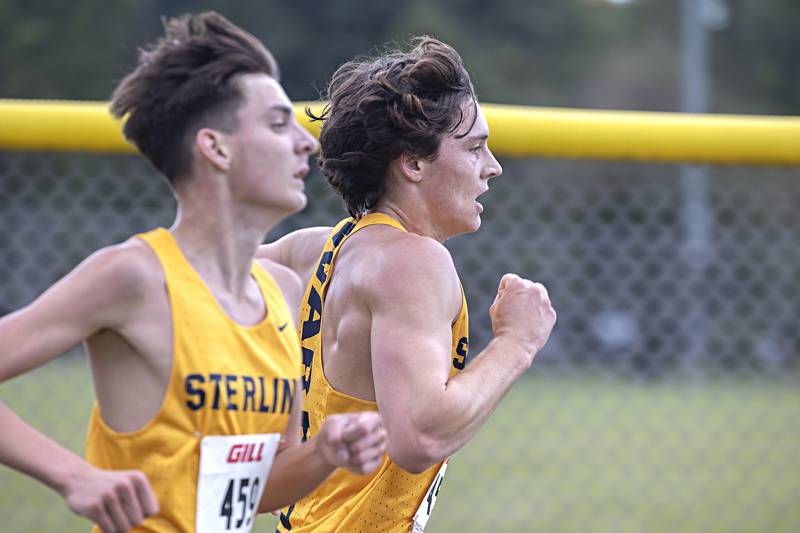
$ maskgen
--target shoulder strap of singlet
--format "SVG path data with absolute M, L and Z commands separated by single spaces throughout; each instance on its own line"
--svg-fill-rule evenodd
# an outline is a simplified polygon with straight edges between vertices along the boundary
M 324 299 L 330 277 L 330 271 L 336 256 L 346 240 L 356 232 L 370 225 L 388 225 L 405 232 L 405 227 L 397 220 L 383 213 L 369 213 L 357 219 L 349 218 L 343 220 L 333 228 L 326 242 L 317 264 L 317 268 L 311 281 L 312 285 L 317 285 L 317 289 L 321 298 Z

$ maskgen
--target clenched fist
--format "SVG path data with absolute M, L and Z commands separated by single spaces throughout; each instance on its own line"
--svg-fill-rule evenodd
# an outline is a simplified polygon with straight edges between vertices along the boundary
M 344 467 L 358 474 L 366 474 L 371 472 L 379 466 L 386 449 L 386 432 L 383 426 L 379 413 L 370 411 L 329 415 L 322 424 L 319 435 L 316 439 L 318 450 L 325 458 L 327 462 L 336 467 Z
M 115 471 L 103 470 L 91 466 L 75 477 L 64 495 L 67 504 L 71 511 L 96 523 L 105 533 L 128 531 L 133 527 L 142 523 L 145 519 L 158 513 L 158 504 L 146 476 L 140 471 Z
M 489 310 L 494 336 L 508 338 L 520 343 L 530 358 L 528 365 L 532 362 L 533 358 L 545 345 L 556 321 L 556 313 L 551 304 L 547 290 L 543 285 L 520 277 L 515 274 L 506 274 L 501 279 L 496 297 Z

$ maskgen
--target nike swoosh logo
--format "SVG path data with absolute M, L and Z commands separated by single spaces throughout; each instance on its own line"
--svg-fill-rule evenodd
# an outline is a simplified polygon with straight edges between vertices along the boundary
M 278 331 L 281 332 L 287 327 L 288 323 L 288 322 L 278 327 Z

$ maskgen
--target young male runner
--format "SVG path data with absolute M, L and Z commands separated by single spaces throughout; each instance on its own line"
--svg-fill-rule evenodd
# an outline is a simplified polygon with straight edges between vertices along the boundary
M 475 435 L 513 384 L 525 372 L 548 339 L 556 318 L 545 287 L 509 273 L 501 279 L 496 300 L 490 309 L 494 337 L 477 359 L 465 368 L 469 343 L 467 304 L 452 258 L 442 243 L 451 236 L 479 229 L 483 207 L 477 200 L 502 171 L 487 145 L 489 129 L 460 56 L 450 46 L 431 38 L 419 38 L 409 52 L 391 52 L 373 59 L 350 61 L 338 69 L 330 83 L 320 142 L 322 174 L 342 197 L 352 217 L 334 227 L 301 230 L 262 248 L 259 253 L 291 267 L 308 283 L 301 312 L 301 342 L 305 372 L 304 438 L 313 438 L 334 414 L 370 409 L 379 410 L 388 433 L 388 452 L 378 470 L 366 477 L 338 471 L 310 495 L 283 511 L 278 531 L 396 532 L 424 529 L 440 489 L 448 458 Z
M 170 230 L 160 228 L 96 252 L 30 305 L 0 320 L 0 381 L 27 372 L 85 340 L 97 399 L 90 421 L 86 462 L 36 431 L 0 403 L 0 461 L 43 482 L 62 494 L 71 510 L 97 523 L 105 531 L 178 531 L 248 531 L 257 512 L 277 509 L 307 494 L 340 465 L 360 475 L 379 466 L 386 436 L 376 413 L 354 413 L 327 419 L 314 439 L 300 446 L 301 362 L 293 309 L 298 309 L 302 287 L 294 273 L 266 259 L 254 260 L 255 251 L 272 225 L 306 205 L 303 182 L 316 141 L 295 122 L 291 103 L 282 89 L 275 60 L 258 40 L 214 12 L 167 21 L 166 35 L 140 54 L 138 67 L 121 82 L 113 95 L 111 109 L 117 117 L 127 117 L 124 133 L 168 180 L 178 200 L 178 215 Z

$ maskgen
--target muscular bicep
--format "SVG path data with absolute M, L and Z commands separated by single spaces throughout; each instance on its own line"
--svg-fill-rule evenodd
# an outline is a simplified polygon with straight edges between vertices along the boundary
M 91 256 L 26 307 L 0 319 L 0 381 L 28 371 L 56 357 L 102 329 L 118 329 L 124 324 L 131 300 L 137 296 L 143 285 L 139 269 L 139 263 L 129 251 L 117 247 L 102 250 Z
M 376 400 L 383 415 L 390 435 L 410 430 L 424 422 L 423 412 L 437 396 L 443 392 L 448 381 L 451 344 L 450 320 L 445 313 L 437 313 L 429 309 L 404 310 L 399 307 L 394 310 L 382 313 L 374 313 L 372 318 L 371 347 Z
M 430 432 L 438 417 L 436 410 L 441 403 L 447 388 L 450 369 L 452 336 L 451 325 L 460 308 L 460 291 L 456 275 L 448 256 L 437 266 L 435 260 L 398 269 L 387 283 L 387 287 L 372 298 L 370 344 L 376 400 L 389 436 L 389 453 L 401 466 L 405 456 L 409 465 L 419 464 L 414 458 L 426 455 L 422 439 Z

